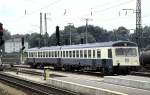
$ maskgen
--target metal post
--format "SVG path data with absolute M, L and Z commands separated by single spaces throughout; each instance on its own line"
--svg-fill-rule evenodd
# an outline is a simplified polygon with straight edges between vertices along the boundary
M 92 19 L 88 18 L 84 18 L 84 19 L 86 22 L 86 27 L 85 34 L 86 32 L 85 37 L 86 43 L 88 43 L 88 21 L 92 21 Z
M 88 32 L 87 34 L 88 30 L 88 19 L 86 19 L 86 43 L 88 43 Z
M 136 5 L 136 37 L 137 43 L 140 49 L 142 45 L 141 45 L 142 31 L 142 27 L 141 23 L 142 25 L 141 14 L 141 0 L 137 0 Z
M 47 17 L 45 12 L 44 16 L 45 22 L 45 34 L 47 31 Z
M 40 38 L 39 43 L 39 47 L 41 47 L 42 34 L 43 31 L 42 26 L 42 13 L 40 13 Z
M 72 43 L 72 36 L 71 29 L 71 25 L 74 23 L 68 23 L 69 25 L 69 38 L 70 46 Z

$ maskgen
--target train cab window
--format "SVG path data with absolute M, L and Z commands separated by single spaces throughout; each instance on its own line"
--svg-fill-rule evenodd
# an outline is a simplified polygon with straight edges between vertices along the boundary
M 91 58 L 91 50 L 88 50 L 88 58 Z
M 97 49 L 97 58 L 101 58 L 101 50 L 99 49 Z
M 69 51 L 69 57 L 72 57 L 72 51 Z
M 112 58 L 112 50 L 110 49 L 108 49 L 108 58 Z
M 80 50 L 80 58 L 83 58 L 83 50 Z
M 87 58 L 87 50 L 84 50 L 84 58 Z
M 79 50 L 77 50 L 76 52 L 76 56 L 78 59 L 79 55 Z
M 73 57 L 75 57 L 75 51 L 73 51 Z
M 94 49 L 93 52 L 93 58 L 95 58 L 95 54 L 96 54 Z

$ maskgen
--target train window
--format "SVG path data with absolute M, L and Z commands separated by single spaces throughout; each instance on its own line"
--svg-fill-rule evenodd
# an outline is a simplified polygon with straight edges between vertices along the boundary
M 53 57 L 55 57 L 55 51 L 53 51 Z
M 91 50 L 88 50 L 88 58 L 91 58 Z
M 135 48 L 116 48 L 115 52 L 116 54 L 116 56 L 137 56 L 137 52 Z
M 63 51 L 63 57 L 65 57 L 65 51 Z
M 83 50 L 80 50 L 80 58 L 83 58 Z
M 110 49 L 108 49 L 108 58 L 112 58 L 112 50 Z
M 33 53 L 31 51 L 31 57 L 33 57 Z
M 68 57 L 68 51 L 66 51 L 66 57 Z
M 51 51 L 49 51 L 49 57 L 51 57 Z
M 72 51 L 69 51 L 69 57 L 72 57 Z
M 36 57 L 39 57 L 37 55 L 37 51 L 35 54 L 36 54 Z
M 75 51 L 73 51 L 73 57 L 75 57 Z
M 51 57 L 54 57 L 54 52 L 52 50 L 51 55 Z
M 40 52 L 40 57 L 42 57 L 42 52 Z
M 87 58 L 87 50 L 84 50 L 84 58 Z
M 38 52 L 38 57 L 40 57 L 40 52 Z
M 76 52 L 76 56 L 78 59 L 79 55 L 79 50 L 77 50 Z
M 55 51 L 55 57 L 57 57 L 57 51 Z
M 48 52 L 46 52 L 46 57 L 48 57 Z
M 33 57 L 36 57 L 36 52 L 34 52 L 33 55 Z
M 29 51 L 29 57 L 31 57 L 31 53 Z
M 31 57 L 31 53 L 29 51 L 29 57 Z
M 34 57 L 34 53 L 32 51 L 31 56 L 32 57 Z
M 101 58 L 101 50 L 99 49 L 97 49 L 97 58 Z
M 35 51 L 34 53 L 34 57 L 37 57 L 37 55 Z
M 45 57 L 45 52 L 43 52 L 43 57 Z
M 126 51 L 126 56 L 137 56 L 137 53 L 135 48 L 127 48 Z
M 124 49 L 122 48 L 116 48 L 115 50 L 116 56 L 121 56 L 125 55 Z
M 93 51 L 93 58 L 95 58 L 95 53 L 96 53 L 94 49 Z
M 57 57 L 59 57 L 59 51 L 57 51 Z
M 61 51 L 61 57 L 63 57 L 63 51 Z
M 44 56 L 43 55 L 42 51 L 41 53 L 40 51 L 40 57 Z

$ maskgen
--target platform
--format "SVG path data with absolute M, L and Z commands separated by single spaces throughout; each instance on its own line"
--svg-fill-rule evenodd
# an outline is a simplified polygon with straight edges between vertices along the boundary
M 150 95 L 150 90 L 146 90 L 133 87 L 129 87 L 115 84 L 109 83 L 107 83 L 103 80 L 106 78 L 92 76 L 82 75 L 67 73 L 55 72 L 51 72 L 54 74 L 60 76 L 55 76 L 51 78 L 47 78 L 49 79 L 46 81 L 44 81 L 42 76 L 37 76 L 25 74 L 22 74 L 16 75 L 16 73 L 12 72 L 5 72 L 19 77 L 27 78 L 25 79 L 38 82 L 43 83 L 44 83 L 55 86 L 56 87 L 65 89 L 70 90 L 72 91 L 81 93 L 85 95 Z
M 150 90 L 150 78 L 145 77 L 133 76 L 129 75 L 127 76 L 108 76 L 104 77 L 104 82 L 114 84 L 125 86 L 131 87 L 138 88 L 146 90 Z

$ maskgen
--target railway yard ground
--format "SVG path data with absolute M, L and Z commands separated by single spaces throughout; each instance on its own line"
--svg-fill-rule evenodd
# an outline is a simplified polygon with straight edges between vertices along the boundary
M 43 76 L 44 70 L 34 69 L 24 68 L 20 68 L 22 69 L 17 69 L 20 71 L 14 71 L 16 70 L 10 71 L 11 70 L 2 71 L 0 74 L 0 76 L 3 75 L 9 76 L 21 79 L 39 84 L 45 85 L 56 88 L 60 90 L 60 89 L 66 92 L 63 93 L 70 93 L 71 91 L 71 94 L 66 94 L 69 95 L 150 95 L 150 78 L 148 77 L 137 76 L 129 75 L 111 76 L 106 76 L 102 77 L 97 75 L 95 76 L 88 75 L 76 73 L 63 72 L 57 71 L 49 71 L 49 77 L 45 81 Z M 25 94 L 21 94 L 19 95 L 23 95 Z M 61 94 L 57 94 L 55 95 L 59 95 Z M 41 95 L 43 95 L 42 93 Z M 53 93 L 52 95 L 54 95 Z

